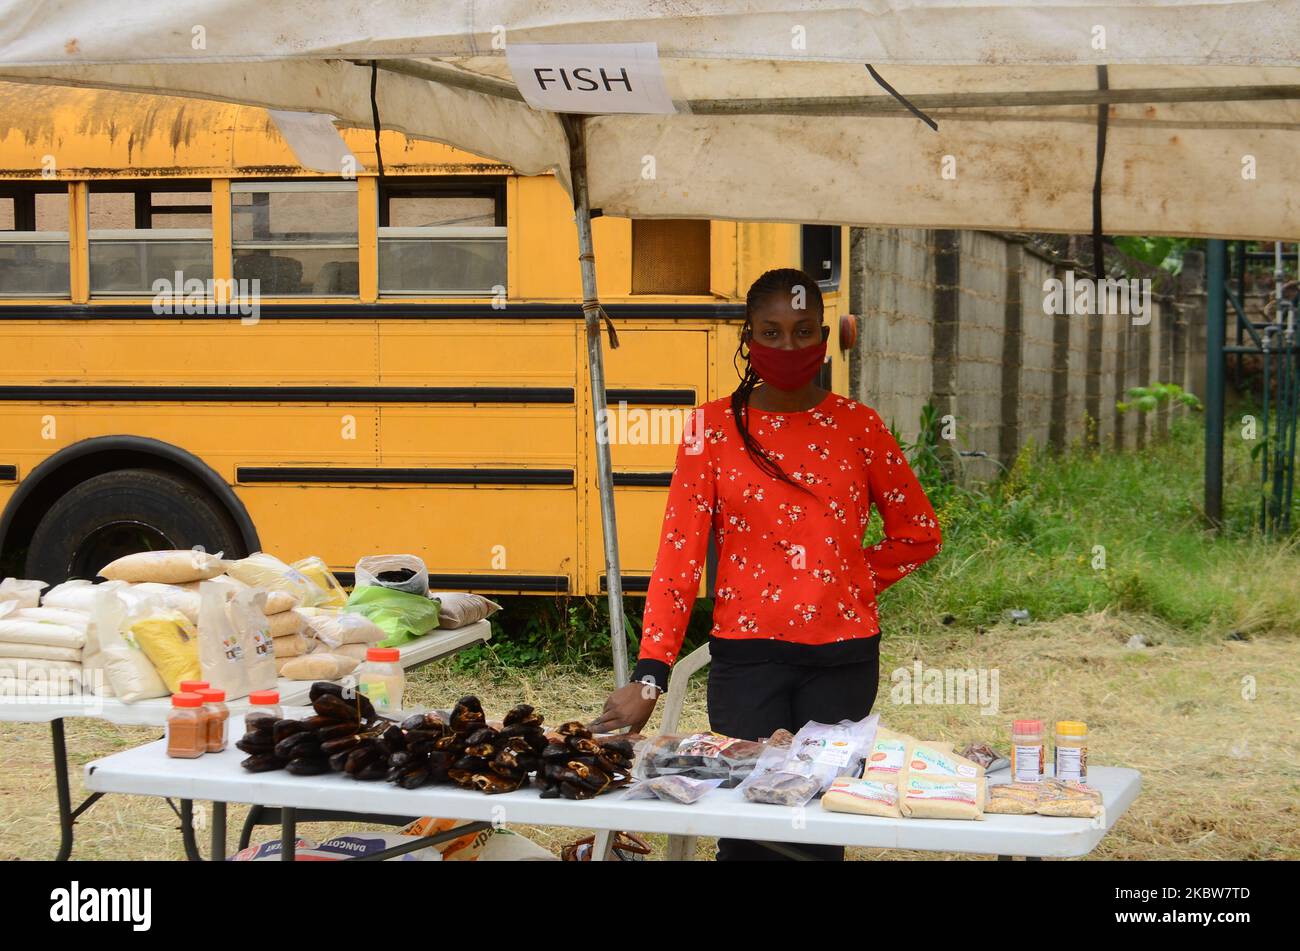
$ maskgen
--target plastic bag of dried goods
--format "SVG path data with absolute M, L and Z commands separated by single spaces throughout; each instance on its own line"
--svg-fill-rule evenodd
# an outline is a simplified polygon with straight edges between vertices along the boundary
M 103 578 L 134 583 L 153 582 L 167 584 L 176 584 L 209 579 L 223 572 L 227 563 L 220 556 L 197 550 L 182 549 L 180 550 L 146 551 L 122 556 L 102 568 L 99 574 Z
M 978 820 L 983 818 L 985 795 L 985 780 L 982 774 L 976 779 L 968 780 L 909 773 L 900 783 L 899 788 L 901 813 L 907 818 L 917 818 Z
M 348 594 L 323 560 L 317 556 L 309 556 L 293 563 L 291 567 L 295 568 L 325 592 L 327 597 L 318 605 L 324 607 L 341 607 L 346 605 Z
M 438 603 L 420 595 L 378 586 L 358 586 L 349 597 L 346 612 L 363 615 L 384 631 L 386 636 L 377 646 L 396 647 L 417 639 L 438 626 Z
M 412 554 L 369 555 L 360 559 L 355 566 L 355 589 L 367 586 L 379 586 L 424 597 L 429 593 L 427 568 L 422 559 Z
M 211 688 L 225 691 L 227 701 L 245 697 L 250 691 L 248 684 L 248 666 L 245 660 L 245 651 L 230 615 L 228 605 L 236 590 L 229 585 L 213 582 L 204 582 L 200 590 L 200 607 L 198 619 L 199 653 L 203 679 L 208 681 Z
M 151 661 L 127 626 L 127 606 L 112 590 L 100 592 L 94 602 L 89 637 L 98 648 L 92 656 L 88 648 L 83 658 L 90 669 L 102 669 L 115 697 L 126 703 L 166 696 L 171 692 Z
M 916 739 L 907 734 L 880 727 L 877 732 L 867 753 L 863 777 L 880 782 L 897 782 L 899 775 L 904 769 L 908 747 Z
M 178 585 L 153 582 L 128 584 L 118 592 L 130 609 L 148 600 L 165 605 L 167 607 L 181 612 L 194 623 L 198 621 L 200 597 L 198 592 L 187 590 Z
M 698 732 L 687 734 L 665 734 L 649 738 L 637 746 L 633 775 L 634 779 L 643 780 L 666 775 L 682 775 L 697 779 L 723 779 L 723 788 L 730 788 L 742 782 L 754 768 L 765 748 L 763 743 L 735 738 L 712 732 Z
M 84 633 L 89 623 L 89 612 L 42 606 L 18 609 L 10 612 L 8 616 L 15 620 L 33 620 L 51 624 L 56 624 L 80 630 Z M 12 602 L 0 604 L 0 618 L 5 616 L 3 608 L 14 603 Z
M 892 780 L 878 781 L 848 776 L 835 778 L 821 797 L 821 806 L 829 811 L 898 819 L 901 815 L 897 783 Z
M 296 657 L 307 652 L 307 641 L 301 634 L 292 634 L 284 637 L 272 637 L 273 652 L 277 660 L 287 658 Z
M 336 680 L 353 672 L 359 664 L 357 660 L 340 655 L 324 652 L 315 652 L 292 657 L 276 659 L 280 677 L 292 680 Z
M 829 786 L 836 777 L 860 773 L 863 761 L 874 739 L 878 723 L 878 715 L 872 715 L 857 721 L 843 720 L 836 724 L 826 724 L 810 721 L 796 733 L 789 748 L 770 747 L 740 788 L 747 800 L 791 806 L 804 805 Z
M 680 775 L 670 775 L 656 777 L 634 784 L 626 795 L 625 799 L 655 799 L 683 804 L 691 804 L 697 801 L 710 791 L 722 785 L 723 779 L 702 780 Z
M 268 591 L 281 591 L 296 596 L 303 606 L 316 606 L 328 600 L 329 594 L 299 570 L 264 552 L 257 552 L 245 558 L 229 562 L 226 569 L 228 574 L 250 586 Z
M 55 607 L 92 613 L 95 600 L 102 592 L 120 591 L 128 587 L 127 582 L 115 581 L 107 581 L 97 584 L 87 580 L 76 579 L 61 583 L 50 589 L 41 600 L 42 606 Z
M 364 659 L 366 649 L 385 639 L 389 634 L 363 614 L 337 611 L 331 609 L 318 608 L 314 609 L 298 609 L 298 613 L 305 617 L 310 633 L 316 640 L 334 650 L 347 646 L 357 646 L 360 650 L 360 659 Z
M 443 629 L 456 629 L 487 618 L 501 609 L 500 605 L 480 595 L 454 592 L 429 593 L 430 598 L 439 602 L 439 627 Z
M 1026 815 L 1036 813 L 1042 799 L 1043 783 L 1003 783 L 987 786 L 987 799 L 984 810 L 986 814 Z
M 86 642 L 86 628 L 84 624 L 79 628 L 65 624 L 16 616 L 0 617 L 0 644 L 40 646 L 64 649 L 75 649 L 79 657 L 66 659 L 79 659 Z
M 202 672 L 198 648 L 198 632 L 194 624 L 182 613 L 158 603 L 146 604 L 133 609 L 126 623 L 126 631 L 148 658 L 171 693 L 178 692 L 181 681 L 202 679 Z
M 1103 811 L 1103 801 L 1100 791 L 1083 783 L 1075 782 L 1066 782 L 1050 779 L 1038 784 L 1044 787 L 1041 800 L 1036 810 L 1039 815 L 1062 817 L 1087 818 L 1099 818 Z
M 21 608 L 35 608 L 40 602 L 40 591 L 49 586 L 41 580 L 19 579 L 8 577 L 0 581 L 0 602 L 13 601 Z
M 277 613 L 267 613 L 267 620 L 270 633 L 273 638 L 281 638 L 293 636 L 301 636 L 309 632 L 309 627 L 306 617 L 300 613 L 298 609 L 291 609 Z

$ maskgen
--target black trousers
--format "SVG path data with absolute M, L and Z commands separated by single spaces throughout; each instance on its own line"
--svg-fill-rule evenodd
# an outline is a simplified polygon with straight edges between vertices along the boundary
M 832 724 L 844 719 L 859 720 L 869 715 L 877 693 L 879 678 L 878 637 L 871 637 L 875 656 L 869 661 L 829 666 L 804 666 L 773 662 L 737 663 L 711 661 L 707 689 L 707 704 L 711 727 L 715 732 L 748 740 L 764 739 L 781 727 L 795 733 L 809 720 Z M 785 856 L 755 841 L 722 838 L 718 842 L 717 861 L 758 861 L 787 860 Z M 844 861 L 844 847 L 817 845 L 792 845 L 801 852 L 822 861 Z

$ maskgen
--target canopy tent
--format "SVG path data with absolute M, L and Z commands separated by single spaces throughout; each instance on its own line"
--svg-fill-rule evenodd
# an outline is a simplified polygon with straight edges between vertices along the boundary
M 856 4 L 809 0 L 473 0 L 358 2 L 351 0 L 56 0 L 42 3 L 0 0 L 0 79 L 93 86 L 231 101 L 281 110 L 328 113 L 347 125 L 369 127 L 378 113 L 384 126 L 508 163 L 524 175 L 553 170 L 574 196 L 579 231 L 592 389 L 597 414 L 604 414 L 603 360 L 589 213 L 594 206 L 606 214 L 839 224 L 1080 232 L 1104 227 L 1112 233 L 1262 238 L 1300 237 L 1300 189 L 1294 188 L 1294 161 L 1300 150 L 1300 73 L 1294 49 L 1300 0 L 872 0 Z M 602 44 L 654 42 L 674 114 L 559 115 L 526 105 L 507 62 L 507 48 L 536 43 Z M 597 443 L 616 672 L 624 678 L 621 598 L 608 445 Z M 867 65 L 938 125 L 933 130 L 875 79 Z

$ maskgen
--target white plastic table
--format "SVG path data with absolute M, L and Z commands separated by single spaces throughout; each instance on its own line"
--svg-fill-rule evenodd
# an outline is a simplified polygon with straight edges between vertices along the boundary
M 75 717 L 95 718 L 119 725 L 164 727 L 171 707 L 170 697 L 127 703 L 117 699 L 89 696 L 66 698 L 18 697 L 0 695 L 0 722 L 50 723 L 52 736 L 61 836 L 60 848 L 55 860 L 67 860 L 73 847 L 75 820 L 103 796 L 103 791 L 96 791 L 74 809 L 71 804 L 63 719 Z M 490 621 L 483 620 L 460 628 L 434 631 L 399 648 L 401 667 L 410 670 L 491 638 Z M 306 704 L 312 682 L 281 679 L 276 683 L 283 707 Z M 190 820 L 192 800 L 184 797 L 177 812 L 181 820 L 185 849 L 191 858 L 198 858 Z M 240 717 L 249 706 L 247 698 L 228 702 L 232 717 Z M 214 840 L 218 822 L 224 825 L 224 809 L 214 816 Z
M 281 770 L 250 774 L 238 765 L 245 755 L 234 749 L 189 760 L 169 759 L 160 740 L 95 761 L 85 766 L 85 784 L 95 791 L 254 804 L 279 808 L 285 860 L 292 859 L 299 810 L 358 810 L 381 816 L 434 816 L 471 822 L 437 838 L 453 837 L 495 823 L 565 826 L 601 830 L 627 830 L 683 836 L 732 837 L 793 844 L 820 844 L 1031 857 L 1083 856 L 1094 848 L 1139 794 L 1141 774 L 1129 768 L 1090 767 L 1088 782 L 1103 794 L 1104 815 L 1094 820 L 1031 816 L 988 816 L 982 821 L 890 819 L 827 812 L 816 803 L 802 810 L 748 802 L 734 789 L 714 789 L 693 805 L 628 799 L 626 789 L 585 801 L 542 799 L 533 787 L 492 796 L 443 784 L 408 790 L 383 782 L 361 782 L 336 773 L 304 778 Z M 991 774 L 990 782 L 1006 781 L 1006 770 Z M 214 839 L 214 859 L 225 852 Z M 421 839 L 402 849 L 420 848 Z

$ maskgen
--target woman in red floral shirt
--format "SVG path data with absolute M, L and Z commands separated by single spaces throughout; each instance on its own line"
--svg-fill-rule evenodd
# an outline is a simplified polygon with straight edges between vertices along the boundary
M 821 294 L 814 278 L 791 268 L 765 272 L 750 289 L 738 355 L 746 361 L 742 382 L 732 396 L 703 405 L 679 448 L 664 519 L 662 539 L 647 595 L 640 656 L 630 684 L 613 692 L 592 729 L 644 728 L 677 657 L 705 568 L 710 531 L 717 540 L 718 562 L 707 699 L 711 727 L 718 733 L 757 740 L 783 728 L 794 732 L 811 720 L 828 723 L 867 717 L 876 697 L 879 675 L 877 594 L 939 552 L 940 535 L 932 507 L 888 428 L 872 408 L 822 389 L 814 383 L 827 351 Z M 722 839 L 718 859 L 780 858 L 757 843 Z M 883 519 L 884 538 L 864 549 L 862 540 L 873 503 Z M 821 858 L 843 858 L 843 849 L 807 846 Z

